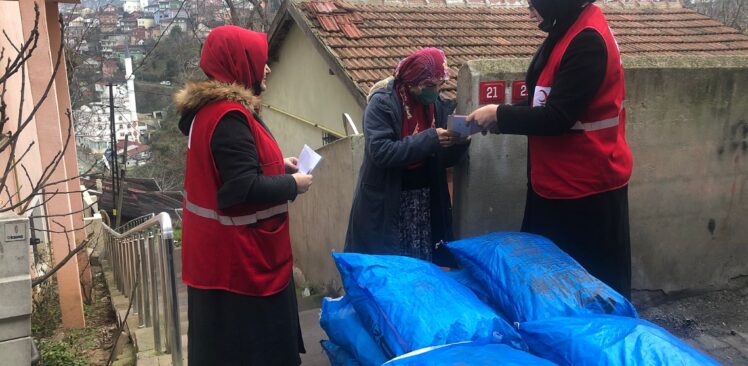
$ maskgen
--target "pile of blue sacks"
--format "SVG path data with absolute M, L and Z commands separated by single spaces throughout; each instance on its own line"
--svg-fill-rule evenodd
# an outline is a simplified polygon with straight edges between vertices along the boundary
M 437 366 L 542 365 L 718 365 L 717 363 L 659 327 L 638 317 L 635 308 L 628 300 L 584 270 L 579 264 L 548 240 L 540 236 L 523 233 L 494 233 L 453 242 L 447 245 L 462 269 L 447 272 L 430 263 L 409 257 L 334 253 L 333 258 L 341 276 L 346 295 L 337 299 L 326 298 L 323 302 L 320 323 L 329 338 L 321 343 L 333 366 L 393 366 L 432 365 Z

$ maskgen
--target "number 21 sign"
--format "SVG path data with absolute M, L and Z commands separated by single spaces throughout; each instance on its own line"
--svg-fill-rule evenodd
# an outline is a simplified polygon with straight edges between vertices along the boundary
M 480 82 L 479 87 L 479 104 L 500 104 L 505 102 L 505 89 L 506 85 L 505 81 L 493 81 L 489 82 Z

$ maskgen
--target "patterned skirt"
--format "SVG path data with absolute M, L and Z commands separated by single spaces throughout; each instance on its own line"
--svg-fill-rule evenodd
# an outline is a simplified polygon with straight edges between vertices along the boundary
M 401 192 L 401 201 L 399 213 L 399 252 L 395 254 L 431 261 L 433 256 L 434 246 L 431 242 L 431 219 L 430 215 L 431 211 L 430 188 L 426 188 L 411 190 L 405 190 Z

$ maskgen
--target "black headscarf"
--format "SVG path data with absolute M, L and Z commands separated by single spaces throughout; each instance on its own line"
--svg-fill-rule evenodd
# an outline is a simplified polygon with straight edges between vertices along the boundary
M 535 54 L 526 75 L 526 83 L 530 91 L 534 89 L 540 74 L 546 64 L 551 52 L 557 43 L 574 23 L 583 10 L 585 4 L 593 3 L 596 0 L 530 0 L 531 4 L 543 19 L 539 26 L 540 29 L 548 33 L 548 37 L 538 49 Z

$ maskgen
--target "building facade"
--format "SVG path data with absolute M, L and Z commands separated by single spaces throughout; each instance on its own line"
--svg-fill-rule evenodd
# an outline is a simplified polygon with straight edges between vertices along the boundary
M 7 149 L 0 157 L 0 163 L 6 164 L 14 160 L 23 162 L 24 171 L 12 168 L 8 178 L 10 197 L 3 199 L 3 208 L 23 197 L 33 197 L 32 201 L 49 217 L 31 220 L 42 229 L 35 230 L 35 235 L 43 241 L 51 244 L 52 264 L 59 262 L 68 255 L 71 247 L 81 242 L 86 238 L 83 219 L 83 204 L 80 189 L 75 143 L 66 144 L 71 136 L 72 126 L 66 112 L 71 108 L 65 61 L 56 59 L 63 37 L 57 21 L 59 14 L 57 1 L 34 1 L 0 1 L 0 27 L 9 37 L 0 37 L 0 46 L 7 51 L 0 60 L 5 66 L 8 57 L 13 57 L 11 43 L 17 45 L 34 36 L 35 3 L 39 6 L 38 40 L 37 47 L 24 66 L 28 72 L 15 74 L 7 80 L 8 90 L 24 91 L 22 93 L 6 93 L 3 98 L 8 107 L 8 130 L 21 131 L 18 140 L 18 147 L 31 146 L 24 158 L 18 153 L 12 157 Z M 82 298 L 82 286 L 90 286 L 90 272 L 81 272 L 80 264 L 88 260 L 84 250 L 80 255 L 74 255 L 56 274 L 63 326 L 70 328 L 80 328 L 85 326 Z M 46 167 L 52 167 L 49 182 L 57 182 L 47 186 L 41 193 L 32 189 L 34 182 L 41 181 Z M 27 209 L 19 208 L 12 210 L 19 215 L 37 216 L 31 208 Z M 19 110 L 24 110 L 23 119 L 30 121 L 23 129 L 17 124 Z M 40 106 L 34 115 L 28 115 L 35 105 Z M 54 71 L 58 60 L 63 66 Z

